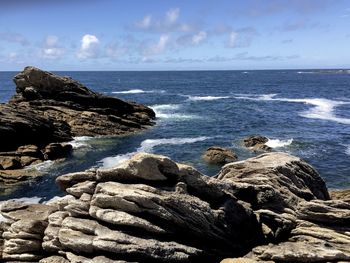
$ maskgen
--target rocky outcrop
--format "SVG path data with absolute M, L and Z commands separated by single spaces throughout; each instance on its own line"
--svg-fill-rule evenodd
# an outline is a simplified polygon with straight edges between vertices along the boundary
M 350 261 L 350 204 L 340 200 L 331 200 L 324 182 L 312 167 L 300 159 L 284 153 L 268 153 L 247 160 L 226 165 L 217 177 L 224 181 L 232 181 L 232 191 L 237 198 L 250 203 L 260 222 L 268 244 L 256 247 L 242 259 L 232 259 L 225 262 L 327 262 Z
M 255 152 L 267 152 L 272 151 L 272 148 L 266 145 L 269 139 L 266 137 L 259 135 L 253 135 L 244 139 L 243 142 L 244 146 Z
M 237 156 L 232 150 L 220 147 L 214 146 L 208 148 L 203 155 L 203 159 L 208 163 L 212 164 L 216 164 L 221 165 L 236 161 L 238 157 Z
M 299 158 L 283 153 L 268 153 L 243 161 L 226 164 L 215 178 L 202 175 L 192 167 L 174 162 L 163 156 L 140 153 L 116 167 L 107 169 L 92 169 L 82 172 L 67 174 L 57 178 L 57 185 L 68 194 L 60 199 L 49 202 L 45 205 L 25 205 L 7 201 L 0 211 L 9 220 L 4 227 L 3 257 L 4 261 L 77 262 L 170 262 L 248 262 L 331 262 L 350 261 L 350 204 L 340 200 L 331 200 L 324 182 L 312 167 Z M 35 215 L 31 216 L 32 211 L 37 211 Z
M 109 97 L 93 92 L 78 82 L 68 77 L 61 77 L 33 67 L 26 67 L 22 72 L 15 76 L 16 92 L 8 104 L 0 104 L 0 170 L 13 170 L 48 159 L 55 159 L 67 156 L 71 149 L 67 146 L 63 146 L 58 143 L 71 141 L 74 136 L 119 135 L 135 132 L 153 124 L 154 113 L 149 107 L 130 102 L 126 102 L 116 98 Z M 21 152 L 21 147 L 30 147 L 34 148 Z

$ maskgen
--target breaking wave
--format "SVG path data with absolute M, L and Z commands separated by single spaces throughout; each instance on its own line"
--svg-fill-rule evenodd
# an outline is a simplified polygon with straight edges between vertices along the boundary
M 110 93 L 117 94 L 132 94 L 149 93 L 163 93 L 166 91 L 162 90 L 150 90 L 134 89 L 130 89 L 132 90 L 119 91 L 115 91 Z
M 309 110 L 299 113 L 299 115 L 306 118 L 327 120 L 350 125 L 350 119 L 348 118 L 337 117 L 334 112 L 335 108 L 342 105 L 349 104 L 350 103 L 345 101 L 333 100 L 321 98 L 305 98 L 301 99 L 281 98 L 276 98 L 277 94 L 266 94 L 262 95 L 256 95 L 236 96 L 233 98 L 239 99 L 243 99 L 261 101 L 276 101 L 298 103 L 302 103 L 314 106 L 309 109 Z
M 156 115 L 157 118 L 164 119 L 184 120 L 189 119 L 196 119 L 200 118 L 199 116 L 186 114 L 177 112 L 181 107 L 181 105 L 177 104 L 162 104 L 160 105 L 156 105 L 150 106 L 154 111 Z
M 227 99 L 231 97 L 227 96 L 188 96 L 188 100 L 193 101 L 212 101 L 214 100 Z
M 292 139 L 285 140 L 273 139 L 269 139 L 268 142 L 264 143 L 268 146 L 272 148 L 279 148 L 291 145 L 293 141 L 293 137 Z
M 127 153 L 109 157 L 103 159 L 99 162 L 101 163 L 103 168 L 108 168 L 113 167 L 130 158 L 135 154 L 138 152 L 145 152 L 149 153 L 153 152 L 153 151 L 156 146 L 163 145 L 178 145 L 189 144 L 204 141 L 209 139 L 212 137 L 200 136 L 202 137 L 182 138 L 173 138 L 151 139 L 147 139 L 142 142 L 139 148 L 134 152 Z

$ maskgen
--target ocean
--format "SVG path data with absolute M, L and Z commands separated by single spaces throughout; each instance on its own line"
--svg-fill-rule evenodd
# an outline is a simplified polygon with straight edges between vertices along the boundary
M 63 194 L 55 184 L 55 178 L 62 174 L 84 170 L 93 167 L 110 167 L 140 151 L 166 155 L 176 161 L 192 165 L 205 175 L 214 176 L 221 167 L 204 163 L 201 156 L 209 146 L 221 146 L 230 148 L 236 152 L 240 160 L 257 155 L 242 147 L 242 139 L 248 135 L 259 134 L 269 137 L 268 145 L 279 151 L 287 152 L 304 159 L 315 167 L 331 189 L 350 188 L 350 74 L 315 71 L 289 70 L 275 70 L 273 71 L 176 71 L 146 72 L 55 72 L 61 75 L 66 75 L 78 80 L 94 91 L 119 98 L 144 104 L 153 108 L 157 116 L 156 125 L 140 133 L 123 137 L 77 138 L 73 141 L 74 153 L 64 162 L 46 162 L 36 167 L 45 175 L 11 188 L 0 186 L 0 200 L 23 198 L 30 200 L 44 201 Z M 15 86 L 12 79 L 16 72 L 0 72 L 0 102 L 7 102 L 15 92 Z

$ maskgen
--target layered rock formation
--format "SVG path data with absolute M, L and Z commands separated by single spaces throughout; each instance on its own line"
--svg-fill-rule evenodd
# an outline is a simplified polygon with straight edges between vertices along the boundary
M 58 145 L 56 145 L 56 153 L 48 154 L 47 146 L 51 143 L 66 142 L 72 140 L 74 136 L 119 135 L 135 132 L 153 124 L 152 120 L 155 116 L 154 112 L 148 107 L 95 93 L 76 81 L 68 77 L 61 77 L 33 67 L 26 67 L 24 71 L 15 76 L 14 81 L 16 85 L 16 93 L 8 104 L 0 104 L 0 135 L 1 139 L 0 150 L 0 170 L 11 170 L 21 168 L 30 164 L 48 159 L 61 158 L 63 154 L 57 154 Z M 22 152 L 20 147 L 30 147 L 37 149 L 34 157 L 32 153 Z M 8 181 L 0 174 L 0 181 Z M 70 151 L 62 149 L 61 153 Z
M 350 261 L 350 204 L 339 200 L 331 200 L 324 182 L 312 167 L 300 159 L 283 153 L 270 153 L 239 162 L 226 164 L 216 178 L 204 176 L 190 166 L 176 163 L 163 156 L 140 153 L 116 167 L 108 169 L 91 169 L 84 172 L 73 173 L 61 176 L 57 180 L 58 185 L 69 195 L 45 205 L 26 205 L 10 202 L 2 203 L 1 214 L 10 220 L 3 224 L 3 262 L 17 261 L 64 262 L 218 262 L 224 258 L 228 258 L 224 262 L 323 262 Z

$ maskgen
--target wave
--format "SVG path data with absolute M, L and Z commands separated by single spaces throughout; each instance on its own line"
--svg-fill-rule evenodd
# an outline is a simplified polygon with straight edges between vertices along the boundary
M 350 156 L 350 145 L 347 145 L 347 147 L 345 151 L 346 154 Z
M 251 94 L 253 95 L 240 96 L 236 96 L 233 98 L 239 99 L 243 99 L 261 101 L 276 101 L 298 103 L 302 103 L 314 106 L 308 110 L 303 112 L 299 113 L 299 115 L 306 118 L 327 120 L 350 125 L 350 119 L 348 118 L 337 117 L 334 112 L 335 108 L 342 105 L 350 104 L 350 102 L 337 100 L 333 100 L 321 98 L 305 98 L 301 99 L 281 98 L 276 98 L 277 94 L 269 94 L 257 95 Z
M 119 91 L 115 91 L 110 93 L 117 94 L 132 94 L 149 93 L 165 93 L 165 90 L 150 90 L 134 89 L 130 89 L 132 90 Z
M 43 162 L 38 164 L 32 165 L 31 165 L 24 169 L 31 169 L 33 168 L 40 172 L 47 172 L 49 169 L 54 163 L 54 161 L 52 160 L 47 160 Z
M 310 71 L 298 71 L 297 74 L 314 74 L 318 72 Z
M 124 154 L 120 154 L 115 156 L 107 157 L 103 159 L 99 162 L 101 164 L 103 168 L 108 168 L 113 167 L 129 159 L 134 155 L 139 152 L 143 152 L 152 153 L 155 147 L 161 145 L 178 145 L 189 144 L 207 140 L 211 138 L 212 137 L 200 136 L 202 137 L 182 138 L 173 138 L 151 139 L 147 139 L 141 142 L 141 144 L 139 148 L 134 152 L 132 152 Z
M 153 148 L 160 145 L 179 145 L 193 143 L 203 141 L 210 139 L 210 137 L 202 136 L 201 137 L 187 138 L 179 138 L 159 139 L 147 139 L 143 141 L 137 151 L 140 152 L 152 152 Z
M 73 149 L 84 148 L 89 148 L 92 146 L 87 143 L 87 142 L 92 139 L 92 137 L 86 136 L 78 136 L 80 137 L 76 137 L 72 138 L 75 140 L 69 142 L 69 144 L 71 144 L 73 148 Z
M 284 140 L 274 139 L 270 139 L 264 144 L 272 148 L 279 148 L 291 145 L 293 141 L 293 137 L 292 139 Z
M 193 101 L 212 101 L 214 100 L 227 99 L 231 97 L 227 96 L 189 96 L 191 95 L 187 96 L 188 98 L 188 100 Z
M 191 115 L 175 112 L 181 108 L 181 105 L 177 104 L 162 104 L 160 105 L 156 105 L 150 106 L 154 111 L 156 115 L 157 118 L 166 119 L 182 120 L 189 119 L 197 119 L 201 117 L 195 115 Z

